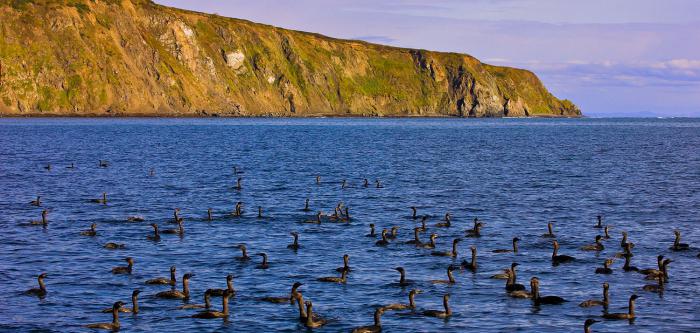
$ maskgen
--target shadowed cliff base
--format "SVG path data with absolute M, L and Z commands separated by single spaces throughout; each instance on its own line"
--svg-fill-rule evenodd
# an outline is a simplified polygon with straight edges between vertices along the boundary
M 423 117 L 579 117 L 582 113 L 571 101 L 554 98 L 533 73 L 525 70 L 487 65 L 468 55 L 391 47 L 358 41 L 342 40 L 229 18 L 161 6 L 144 0 L 0 0 L 0 116 L 64 116 L 273 117 L 308 117 L 312 116 Z

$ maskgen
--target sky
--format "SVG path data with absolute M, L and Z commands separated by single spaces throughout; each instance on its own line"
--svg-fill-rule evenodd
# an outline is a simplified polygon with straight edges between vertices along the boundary
M 254 21 L 297 30 L 313 32 L 339 38 L 357 39 L 396 46 L 471 54 L 486 63 L 524 68 L 534 71 L 557 97 L 573 100 L 587 116 L 700 116 L 700 0 L 690 0 L 394 0 L 155 0 L 160 4 Z

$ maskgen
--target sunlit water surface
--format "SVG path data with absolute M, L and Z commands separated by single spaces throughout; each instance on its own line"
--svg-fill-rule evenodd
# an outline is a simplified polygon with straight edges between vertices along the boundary
M 601 297 L 601 283 L 611 283 L 611 312 L 625 312 L 629 295 L 639 293 L 636 322 L 605 321 L 592 327 L 597 332 L 697 332 L 700 328 L 700 260 L 696 256 L 700 250 L 700 119 L 463 120 L 459 119 L 163 119 L 0 119 L 0 331 L 81 331 L 86 323 L 111 321 L 111 315 L 98 312 L 119 299 L 129 304 L 132 289 L 142 288 L 141 314 L 122 314 L 122 332 L 159 331 L 302 331 L 296 306 L 261 303 L 256 297 L 284 295 L 295 280 L 306 283 L 301 289 L 306 299 L 314 300 L 314 310 L 332 321 L 318 331 L 337 332 L 372 323 L 373 308 L 388 303 L 406 302 L 409 289 L 397 286 L 396 266 L 403 266 L 422 292 L 416 299 L 419 310 L 442 308 L 441 295 L 450 293 L 454 315 L 449 321 L 389 311 L 381 319 L 386 332 L 569 332 L 582 330 L 584 320 L 601 315 L 601 308 L 582 309 L 576 305 L 582 300 Z M 232 301 L 229 321 L 192 319 L 193 310 L 176 310 L 182 301 L 155 299 L 154 294 L 169 287 L 144 285 L 146 279 L 167 275 L 169 266 L 176 265 L 179 273 L 194 272 L 191 302 L 201 303 L 206 288 L 224 288 L 227 273 L 234 273 L 237 295 Z M 670 280 L 662 297 L 640 290 L 647 282 L 641 274 L 622 272 L 623 260 L 615 260 L 612 276 L 593 274 L 606 258 L 618 252 L 621 231 L 628 231 L 635 246 L 632 264 L 644 269 L 654 267 L 658 253 L 676 260 L 670 266 Z M 463 239 L 458 260 L 431 256 L 429 251 L 400 243 L 412 239 L 412 228 L 419 224 L 410 218 L 410 205 L 431 216 L 428 233 L 438 232 L 438 250 L 448 250 L 453 237 L 462 237 L 475 216 L 485 221 L 482 239 Z M 541 278 L 541 294 L 558 295 L 571 301 L 564 305 L 534 307 L 529 300 L 511 299 L 504 293 L 504 281 L 487 278 L 515 261 L 519 262 L 519 282 L 526 284 L 532 275 Z M 331 211 L 340 200 L 349 206 L 353 218 L 350 223 L 302 224 L 314 214 L 300 211 L 308 197 L 313 210 Z M 445 278 L 445 267 L 468 257 L 470 245 L 478 246 L 480 269 L 475 275 L 468 271 L 457 272 L 455 286 L 433 285 L 428 280 Z M 172 211 L 181 207 L 186 231 L 184 238 L 165 234 L 158 244 L 146 239 L 153 222 L 172 229 Z M 592 228 L 599 213 L 612 227 L 613 236 L 602 253 L 581 252 L 578 247 L 591 243 L 600 230 Z M 553 220 L 562 252 L 577 257 L 577 262 L 552 268 L 550 241 L 539 237 Z M 380 229 L 400 226 L 399 239 L 384 249 L 374 245 L 375 239 L 365 237 L 372 222 Z M 254 269 L 259 259 L 247 264 L 236 261 L 238 243 L 246 243 L 251 253 L 268 252 L 271 266 L 268 270 Z M 319 283 L 315 278 L 335 275 L 346 252 L 354 269 L 345 285 Z M 48 228 L 22 225 L 40 218 L 41 208 L 27 204 L 40 194 L 51 219 Z M 42 299 L 21 294 L 36 285 L 36 274 L 47 272 L 48 297 Z M 683 231 L 683 242 L 699 245 L 686 253 L 669 251 L 675 228 Z M 124 256 L 135 257 L 135 272 L 129 276 L 110 274 L 112 266 L 123 265 Z M 522 237 L 519 254 L 493 254 L 490 250 L 509 247 L 512 236 Z M 287 248 L 291 231 L 299 231 L 302 247 L 297 253 Z M 451 229 L 432 228 L 447 211 L 455 217 Z M 363 178 L 381 179 L 384 189 L 361 187 Z M 232 166 L 242 169 L 243 190 L 236 191 Z M 246 205 L 242 219 L 228 216 L 238 200 Z M 93 238 L 78 235 L 94 221 L 100 234 Z M 107 242 L 126 243 L 126 250 L 106 250 L 101 246 Z M 108 206 L 89 202 L 107 191 Z M 143 215 L 145 223 L 125 222 L 130 215 Z M 215 211 L 215 222 L 204 221 L 209 207 Z M 264 208 L 265 219 L 256 219 L 258 205 Z M 108 160 L 109 168 L 98 168 L 98 160 Z M 349 188 L 341 189 L 341 179 L 348 179 Z M 315 175 L 322 176 L 322 185 L 315 185 Z M 213 308 L 220 308 L 220 298 L 213 299 Z

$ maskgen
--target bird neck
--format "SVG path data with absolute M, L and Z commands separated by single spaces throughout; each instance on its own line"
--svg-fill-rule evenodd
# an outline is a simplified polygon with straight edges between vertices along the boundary
M 381 312 L 379 311 L 375 311 L 374 318 L 374 326 L 379 327 L 381 327 Z
M 455 280 L 453 275 L 452 270 L 448 269 L 447 273 L 449 282 L 451 283 L 455 283 Z
M 513 240 L 513 250 L 514 254 L 515 252 L 519 252 L 518 251 L 517 241 L 515 240 Z
M 409 307 L 411 308 L 416 308 L 414 299 L 415 297 L 415 293 L 409 293 Z
M 453 257 L 457 257 L 458 253 L 457 252 L 458 242 L 453 242 L 452 247 L 451 256 Z
M 449 302 L 447 298 L 443 298 L 443 303 L 446 315 L 450 315 L 452 312 L 449 306 Z
M 306 305 L 307 314 L 306 321 L 307 324 L 312 324 L 313 322 L 313 315 L 312 304 L 310 303 Z
M 234 290 L 233 285 L 233 280 L 231 279 L 227 279 L 227 290 L 232 291 Z
M 298 305 L 299 312 L 300 318 L 302 318 L 306 317 L 306 314 L 304 306 L 303 296 L 301 295 L 299 295 L 299 296 L 296 301 L 297 301 Z
M 400 283 L 405 283 L 405 271 L 401 270 L 403 271 L 400 271 Z
M 227 295 L 223 297 L 222 306 L 223 311 L 221 312 L 225 315 L 228 315 L 229 313 L 229 296 Z
M 137 313 L 139 312 L 138 301 L 138 296 L 136 295 L 132 295 L 132 301 L 133 313 Z
M 629 301 L 629 315 L 634 316 L 635 314 L 635 300 L 631 299 Z
M 170 284 L 174 286 L 176 283 L 176 273 L 175 271 L 171 271 L 170 276 Z
M 120 326 L 119 317 L 119 308 L 115 307 L 114 306 L 112 312 L 113 316 L 113 320 L 112 323 L 115 327 L 119 327 Z
M 211 305 L 210 304 L 210 295 L 209 293 L 205 293 L 204 298 L 205 305 L 205 309 L 209 309 Z
M 184 296 L 189 296 L 189 280 L 187 279 L 183 279 L 183 293 L 186 295 Z

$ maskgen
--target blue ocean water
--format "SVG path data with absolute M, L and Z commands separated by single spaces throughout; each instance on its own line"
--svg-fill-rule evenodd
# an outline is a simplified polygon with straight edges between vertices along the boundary
M 385 332 L 580 332 L 586 318 L 600 318 L 601 308 L 579 308 L 579 301 L 601 297 L 601 283 L 610 282 L 611 312 L 625 312 L 630 294 L 638 293 L 636 322 L 606 321 L 593 325 L 593 332 L 697 332 L 700 328 L 700 228 L 700 119 L 0 119 L 0 310 L 0 331 L 85 331 L 81 324 L 111 321 L 111 315 L 99 312 L 119 299 L 129 304 L 132 289 L 142 289 L 139 315 L 121 314 L 122 332 L 163 331 L 303 331 L 296 306 L 262 303 L 257 297 L 285 295 L 294 281 L 304 282 L 301 292 L 330 323 L 317 331 L 336 332 L 371 324 L 375 307 L 391 303 L 406 303 L 409 290 L 418 287 L 417 312 L 388 312 L 381 318 Z M 206 288 L 225 288 L 225 276 L 232 272 L 237 295 L 232 300 L 229 320 L 192 319 L 193 310 L 177 310 L 182 301 L 157 299 L 154 294 L 169 287 L 144 285 L 144 280 L 167 275 L 169 266 L 177 265 L 178 275 L 193 271 L 191 302 L 201 303 Z M 603 261 L 620 252 L 620 234 L 625 230 L 634 244 L 632 264 L 641 268 L 655 268 L 659 253 L 673 259 L 664 295 L 642 291 L 644 275 L 622 272 L 623 259 L 615 260 L 612 275 L 593 274 Z M 539 276 L 542 295 L 558 295 L 570 301 L 563 305 L 534 307 L 531 301 L 507 297 L 504 281 L 488 278 L 518 261 L 518 280 L 527 286 L 530 277 Z M 462 238 L 457 259 L 431 256 L 430 251 L 405 244 L 419 223 L 411 218 L 411 205 L 430 217 L 422 241 L 437 232 L 437 250 L 448 251 L 454 238 Z M 478 247 L 479 271 L 457 271 L 455 285 L 434 285 L 428 281 L 446 278 L 446 267 L 468 258 L 471 245 Z M 186 235 L 163 235 L 160 242 L 148 241 L 152 222 L 171 229 L 174 208 L 180 208 Z M 350 223 L 323 222 L 319 225 L 302 223 L 320 210 L 330 214 L 340 201 L 350 208 Z M 551 266 L 551 239 L 540 238 L 551 220 L 561 247 L 559 253 L 577 257 L 575 263 Z M 594 228 L 596 214 L 603 216 L 612 236 L 601 253 L 580 251 L 602 231 Z M 371 222 L 380 229 L 400 226 L 398 238 L 386 247 L 375 247 L 375 238 L 366 237 Z M 250 253 L 267 252 L 271 268 L 255 270 L 259 257 L 246 264 L 236 260 L 240 243 L 246 243 Z M 336 276 L 344 254 L 349 254 L 352 270 L 345 285 L 317 282 L 318 277 Z M 449 320 L 421 317 L 421 310 L 441 309 L 444 294 L 449 292 L 453 315 Z M 36 275 L 46 271 L 48 295 L 43 299 L 22 294 L 36 285 Z M 463 238 L 475 216 L 485 222 L 482 238 Z M 693 248 L 684 252 L 670 252 L 676 228 Z M 126 256 L 135 258 L 133 275 L 112 275 L 110 268 L 123 265 Z M 522 239 L 518 254 L 495 254 L 492 249 L 509 248 L 514 235 Z M 399 287 L 396 266 L 403 266 L 415 287 Z M 43 208 L 49 209 L 49 227 L 27 226 L 29 220 L 39 220 Z M 296 252 L 289 249 L 291 231 L 299 231 L 301 248 Z M 453 216 L 452 228 L 435 228 L 447 211 Z M 107 250 L 101 246 L 108 242 L 126 243 L 126 250 Z M 244 202 L 244 217 L 230 217 L 237 201 Z M 364 178 L 381 180 L 383 188 L 361 186 Z M 93 223 L 97 223 L 97 237 L 79 235 Z M 105 191 L 109 204 L 91 203 Z M 126 222 L 133 214 L 145 217 L 143 222 Z M 42 208 L 27 204 L 41 195 Z M 213 209 L 214 221 L 206 221 L 208 207 Z M 241 176 L 243 189 L 235 190 L 236 178 Z M 312 212 L 301 211 L 308 197 Z M 98 160 L 108 160 L 109 168 L 99 168 Z M 213 298 L 213 308 L 220 309 L 220 298 Z M 258 206 L 262 207 L 265 218 L 257 219 Z M 234 165 L 242 174 L 233 175 Z

